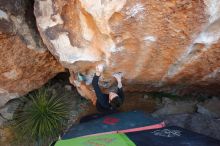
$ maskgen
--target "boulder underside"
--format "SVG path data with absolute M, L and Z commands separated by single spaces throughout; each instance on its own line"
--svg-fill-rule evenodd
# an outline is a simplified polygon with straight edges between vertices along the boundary
M 150 0 L 88 0 L 36 0 L 35 5 L 35 14 L 39 31 L 44 42 L 50 51 L 62 64 L 72 72 L 79 72 L 86 76 L 86 83 L 90 84 L 95 71 L 95 65 L 100 64 L 106 65 L 103 73 L 101 85 L 106 88 L 110 87 L 115 81 L 111 75 L 115 72 L 124 72 L 123 82 L 127 90 L 134 91 L 164 91 L 173 92 L 179 94 L 198 94 L 219 95 L 220 79 L 220 1 L 216 0 L 195 0 L 197 1 L 185 0 L 160 1 Z

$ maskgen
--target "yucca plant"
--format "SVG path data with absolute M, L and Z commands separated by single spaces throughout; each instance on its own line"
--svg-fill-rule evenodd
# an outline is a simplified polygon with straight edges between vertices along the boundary
M 18 112 L 15 114 L 14 118 L 14 122 L 16 134 L 19 140 L 25 141 L 30 144 L 31 143 L 37 145 L 43 145 L 47 144 L 57 137 L 60 134 L 64 127 L 69 113 L 69 104 L 67 100 L 66 100 L 64 96 L 54 95 L 50 93 L 52 92 L 48 92 L 48 86 L 47 88 L 43 88 L 38 90 L 31 94 L 29 94 L 25 97 L 26 101 L 25 105 L 19 108 Z

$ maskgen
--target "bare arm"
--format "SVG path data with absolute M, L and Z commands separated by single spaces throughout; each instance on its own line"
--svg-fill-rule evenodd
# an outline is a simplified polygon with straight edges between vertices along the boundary
M 80 91 L 79 94 L 81 91 L 82 95 L 81 96 L 85 97 L 87 99 L 92 101 L 93 105 L 96 105 L 96 101 L 97 99 L 95 94 L 87 85 L 83 84 L 81 84 L 79 88 L 76 89 L 79 91 Z
M 122 80 L 121 82 L 122 74 L 123 73 L 117 73 L 113 75 L 116 79 L 118 84 L 118 86 L 117 84 L 118 88 L 117 92 L 119 96 L 122 100 L 123 102 L 124 100 L 124 96 L 125 98 L 122 86 Z
M 99 79 L 99 75 L 98 77 L 96 73 L 93 78 L 92 85 L 95 91 L 97 98 L 97 100 L 103 107 L 108 108 L 109 106 L 108 99 L 105 95 L 104 92 L 103 94 L 98 84 Z
M 96 104 L 96 99 L 97 99 L 94 92 L 83 82 L 79 82 L 78 79 L 77 81 L 73 72 L 70 72 L 71 75 L 69 79 L 71 84 L 73 84 L 76 88 L 79 94 L 83 97 L 89 100 L 91 100 L 94 105 Z

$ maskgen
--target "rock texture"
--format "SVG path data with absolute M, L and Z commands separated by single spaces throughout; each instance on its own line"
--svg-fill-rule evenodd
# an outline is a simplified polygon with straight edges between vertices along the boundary
M 193 101 L 189 100 L 185 101 L 175 101 L 165 97 L 163 98 L 162 99 L 162 106 L 159 107 L 156 111 L 152 113 L 155 117 L 170 115 L 178 114 L 189 113 L 194 113 L 196 111 L 196 107 L 197 101 Z
M 87 79 L 87 84 L 90 84 L 96 65 L 101 63 L 106 66 L 102 79 L 103 80 L 102 87 L 110 87 L 114 81 L 111 75 L 113 72 L 120 71 L 124 73 L 124 80 L 127 90 L 148 91 L 167 91 L 182 94 L 193 93 L 197 94 L 199 93 L 212 95 L 219 94 L 220 80 L 220 0 L 153 0 L 117 0 L 35 0 L 35 14 L 39 31 L 43 40 L 53 55 L 57 57 L 61 63 L 71 71 L 83 73 Z
M 8 100 L 18 97 L 40 87 L 59 72 L 62 72 L 64 69 L 54 58 L 47 50 L 43 44 L 38 32 L 35 24 L 35 20 L 33 12 L 33 1 L 25 0 L 0 0 L 0 107 L 4 105 Z

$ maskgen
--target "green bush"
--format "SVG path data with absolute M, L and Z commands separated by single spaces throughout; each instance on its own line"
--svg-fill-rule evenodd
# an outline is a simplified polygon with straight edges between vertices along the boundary
M 23 107 L 22 105 L 17 112 L 14 117 L 14 125 L 15 131 L 17 138 L 20 142 L 24 144 L 24 142 L 25 142 L 32 145 L 46 145 L 58 137 L 66 123 L 69 112 L 69 105 L 68 100 L 66 100 L 64 96 L 54 95 L 50 92 L 48 86 L 47 88 L 43 88 L 30 94 L 29 94 L 24 98 L 26 102 Z

